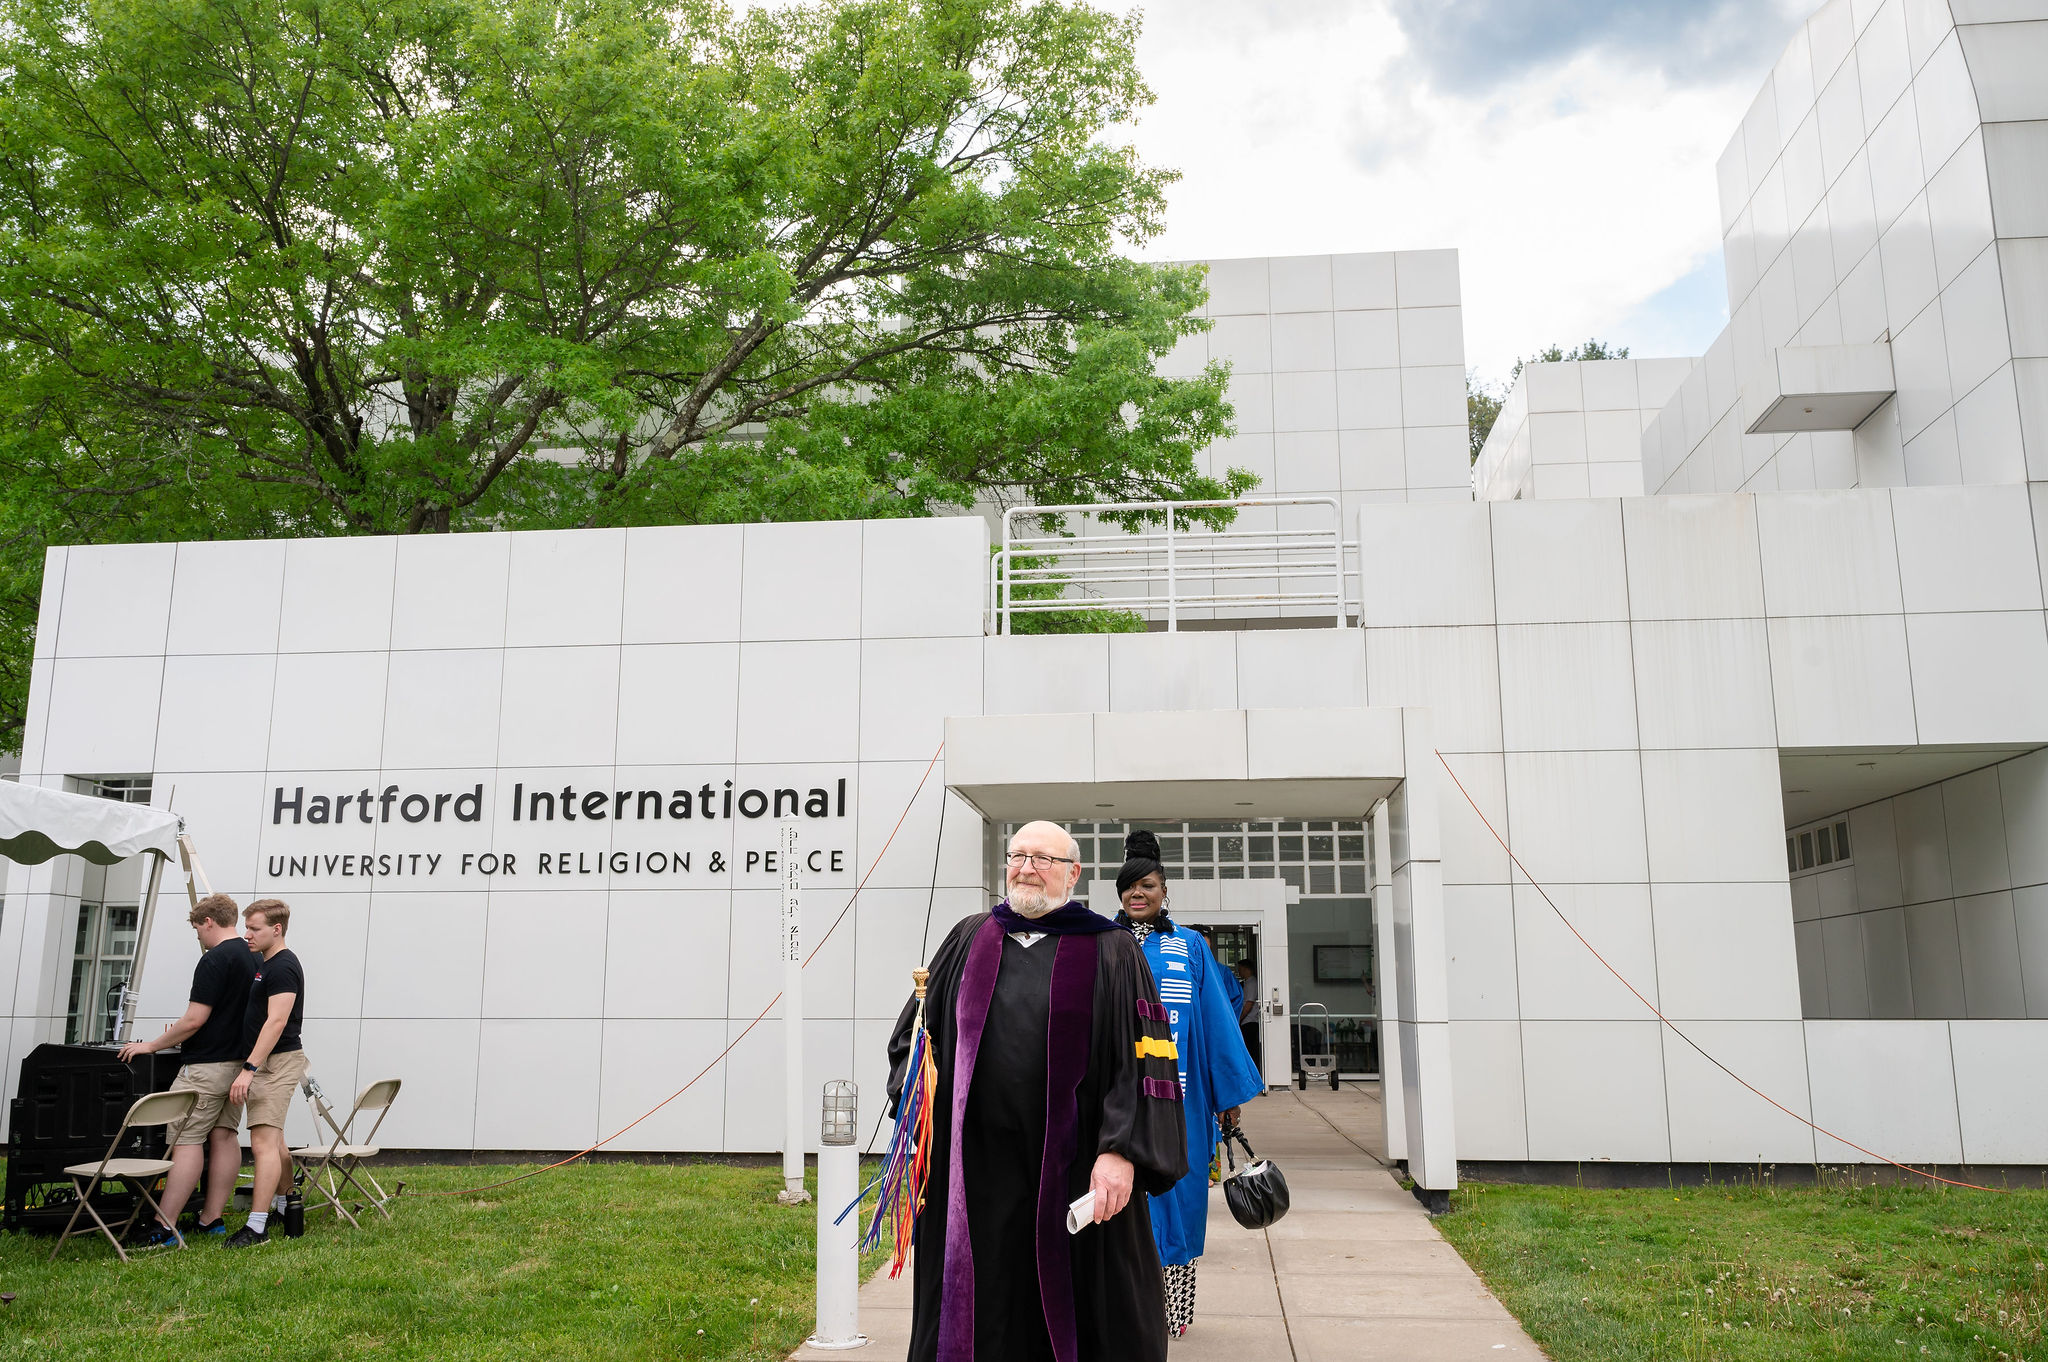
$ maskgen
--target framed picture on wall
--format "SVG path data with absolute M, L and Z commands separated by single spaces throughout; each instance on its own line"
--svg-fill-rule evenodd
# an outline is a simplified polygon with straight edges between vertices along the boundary
M 1371 948 L 1364 945 L 1316 945 L 1312 947 L 1314 980 L 1319 983 L 1360 983 L 1367 979 L 1371 962 Z

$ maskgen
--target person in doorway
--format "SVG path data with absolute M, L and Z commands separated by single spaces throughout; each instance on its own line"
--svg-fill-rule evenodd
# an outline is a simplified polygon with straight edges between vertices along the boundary
M 290 908 L 277 899 L 262 899 L 244 909 L 247 945 L 259 958 L 252 978 L 244 1024 L 243 1064 L 229 1096 L 238 1105 L 245 1103 L 254 1163 L 251 1213 L 244 1227 L 226 1241 L 230 1249 L 270 1243 L 267 1227 L 270 1214 L 281 1209 L 291 1167 L 283 1130 L 293 1095 L 305 1077 L 308 1067 L 300 1036 L 304 1012 L 304 975 L 298 958 L 285 944 Z
M 197 1094 L 195 1104 L 186 1118 L 166 1130 L 172 1165 L 160 1203 L 161 1217 L 138 1238 L 136 1246 L 151 1249 L 183 1246 L 171 1227 L 206 1173 L 206 1194 L 196 1233 L 225 1235 L 224 1211 L 240 1168 L 240 1104 L 229 1099 L 243 1053 L 244 1016 L 257 958 L 237 931 L 238 905 L 226 894 L 212 894 L 199 900 L 188 915 L 203 953 L 194 971 L 187 1007 L 181 1017 L 155 1039 L 130 1043 L 118 1052 L 121 1062 L 181 1045 L 181 1067 L 169 1090 Z
M 1237 1010 L 1240 1033 L 1255 1063 L 1262 1063 L 1261 1007 L 1255 968 L 1249 960 L 1240 960 L 1232 968 L 1238 982 L 1240 1000 Z
M 910 1362 L 1162 1362 L 1166 1355 L 1162 1277 L 1144 1195 L 1169 1190 L 1188 1170 L 1185 1131 L 1165 1015 L 1142 954 L 1129 935 L 1072 898 L 1080 870 L 1075 840 L 1056 824 L 1034 821 L 1017 830 L 1006 855 L 1007 899 L 956 924 L 930 962 L 925 1019 L 938 1076 L 931 1122 L 931 1166 L 915 1228 Z M 891 1103 L 901 1100 L 917 1013 L 912 997 L 889 1042 Z M 1069 1235 L 1068 1207 L 1086 1194 L 1093 1198 L 1089 1221 Z
M 1236 1123 L 1241 1104 L 1262 1093 L 1265 1085 L 1245 1046 L 1223 983 L 1224 971 L 1199 933 L 1178 929 L 1166 912 L 1167 890 L 1156 835 L 1139 829 L 1125 839 L 1126 860 L 1115 881 L 1122 906 L 1117 919 L 1139 941 L 1165 1007 L 1177 1061 L 1190 1163 L 1216 1149 L 1220 1127 Z M 1167 1328 L 1173 1338 L 1184 1336 L 1194 1315 L 1197 1261 L 1204 1250 L 1208 1203 L 1207 1156 L 1199 1167 L 1151 1202 L 1152 1226 L 1165 1279 Z

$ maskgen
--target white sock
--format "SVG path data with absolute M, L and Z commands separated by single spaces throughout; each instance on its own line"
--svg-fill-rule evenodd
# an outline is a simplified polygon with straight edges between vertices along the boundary
M 266 1231 L 267 1222 L 270 1212 L 251 1212 L 247 1222 L 247 1227 L 253 1232 L 261 1234 Z
M 283 1213 L 286 1208 L 286 1197 L 282 1194 L 274 1194 L 270 1209 L 272 1213 Z

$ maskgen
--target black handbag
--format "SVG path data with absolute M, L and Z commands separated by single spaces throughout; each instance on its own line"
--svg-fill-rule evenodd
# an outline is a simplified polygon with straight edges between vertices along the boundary
M 1226 1201 L 1233 1216 L 1246 1229 L 1265 1229 L 1281 1219 L 1290 1208 L 1290 1194 L 1280 1169 L 1271 1161 L 1258 1159 L 1239 1126 L 1233 1124 L 1222 1131 L 1225 1156 L 1233 1173 L 1222 1184 Z M 1233 1139 L 1242 1146 L 1247 1156 L 1247 1166 L 1238 1172 L 1230 1145 Z

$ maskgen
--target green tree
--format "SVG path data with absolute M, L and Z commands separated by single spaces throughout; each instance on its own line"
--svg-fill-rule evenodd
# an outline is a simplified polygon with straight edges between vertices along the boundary
M 1568 351 L 1554 343 L 1533 355 L 1516 361 L 1511 371 L 1509 384 L 1518 378 L 1527 363 L 1553 363 L 1623 359 L 1629 357 L 1630 351 L 1628 346 L 1612 346 L 1596 338 L 1590 338 Z
M 1133 60 L 1137 22 L 1054 0 L 824 0 L 734 15 L 708 0 L 7 0 L 0 47 L 0 744 L 18 732 L 42 548 L 46 543 L 925 514 L 1002 494 L 1058 503 L 1236 495 L 1255 483 L 1248 473 L 1202 476 L 1195 452 L 1231 429 L 1220 364 L 1191 379 L 1158 378 L 1152 362 L 1203 323 L 1200 271 L 1133 263 L 1122 252 L 1159 231 L 1170 173 L 1145 166 L 1109 133 L 1151 101 Z
M 1467 370 L 1467 389 L 1469 461 L 1475 463 L 1500 412 L 1504 399 L 1504 394 L 1489 387 L 1478 380 L 1476 370 Z
M 1008 621 L 1008 632 L 1015 634 L 1127 633 L 1145 632 L 1148 624 L 1140 612 L 1095 606 L 1083 609 L 1012 609 Z M 1054 573 L 1027 580 L 1020 574 L 1039 573 L 1055 564 L 1050 557 L 1022 555 L 1010 561 L 1017 574 L 1009 596 L 1013 603 L 1045 603 L 1070 597 L 1071 589 L 1067 574 Z M 1006 573 L 996 545 L 991 550 L 999 582 Z

